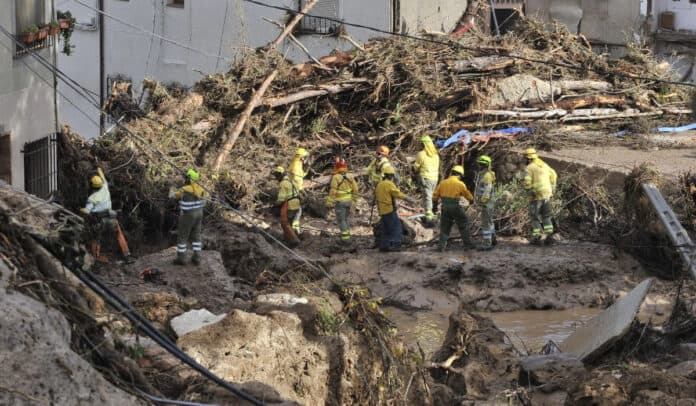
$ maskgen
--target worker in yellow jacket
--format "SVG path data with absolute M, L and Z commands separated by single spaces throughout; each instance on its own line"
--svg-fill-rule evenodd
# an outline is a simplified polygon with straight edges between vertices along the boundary
M 470 202 L 473 202 L 474 198 L 464 183 L 464 169 L 461 165 L 457 165 L 452 168 L 450 177 L 442 181 L 436 188 L 432 197 L 436 211 L 438 199 L 442 202 L 442 212 L 440 222 L 440 232 L 438 248 L 439 251 L 444 251 L 447 245 L 452 226 L 456 223 L 465 248 L 471 247 L 468 218 L 464 209 L 460 204 L 460 199 L 463 197 Z
M 492 248 L 495 242 L 495 228 L 493 218 L 495 205 L 494 196 L 494 189 L 496 181 L 496 176 L 492 169 L 492 159 L 487 155 L 481 155 L 477 160 L 477 164 L 479 168 L 476 175 L 475 188 L 475 200 L 479 208 L 482 234 L 482 243 L 479 249 L 488 250 Z
M 553 242 L 552 235 L 554 231 L 552 220 L 551 203 L 551 199 L 556 188 L 557 178 L 556 172 L 547 164 L 539 158 L 534 148 L 528 148 L 525 152 L 526 158 L 528 163 L 524 179 L 524 187 L 528 192 L 531 200 L 529 210 L 532 229 L 532 236 L 531 243 L 538 246 L 541 242 L 542 230 L 547 236 L 546 242 L 550 243 Z
M 307 168 L 309 157 L 309 152 L 304 148 L 298 148 L 295 155 L 293 159 L 288 167 L 288 174 L 290 179 L 295 185 L 298 190 L 301 191 L 303 190 L 303 182 L 308 173 L 308 168 Z
M 300 229 L 298 214 L 301 210 L 301 202 L 298 188 L 295 185 L 286 174 L 285 169 L 281 166 L 277 166 L 272 174 L 279 183 L 279 189 L 275 204 L 280 207 L 280 213 L 281 225 L 286 243 L 291 247 L 299 245 L 298 233 Z
M 335 164 L 331 181 L 329 194 L 326 200 L 326 207 L 335 209 L 336 220 L 341 234 L 340 238 L 343 243 L 349 243 L 351 238 L 349 220 L 350 210 L 353 202 L 357 202 L 359 195 L 358 185 L 353 175 L 349 171 L 345 160 L 338 158 Z
M 201 237 L 204 202 L 204 190 L 198 183 L 201 175 L 194 169 L 190 169 L 185 173 L 186 184 L 182 187 L 175 191 L 171 190 L 169 194 L 169 198 L 174 198 L 179 200 L 180 213 L 179 217 L 177 233 L 177 255 L 174 263 L 178 265 L 182 265 L 186 263 L 186 254 L 189 241 L 191 242 L 193 254 L 191 258 L 192 265 L 200 265 L 200 256 L 202 249 L 202 241 Z
M 440 158 L 437 150 L 431 138 L 427 135 L 420 138 L 424 149 L 418 152 L 414 166 L 418 178 L 418 182 L 422 188 L 423 200 L 422 200 L 426 223 L 432 223 L 435 217 L 432 210 L 433 206 L 433 193 L 438 181 L 439 174 Z
M 402 235 L 403 231 L 400 219 L 397 212 L 397 199 L 403 199 L 413 204 L 416 200 L 407 196 L 394 184 L 395 170 L 390 166 L 383 169 L 384 179 L 378 183 L 375 189 L 375 200 L 377 204 L 380 217 L 380 221 L 377 234 L 378 245 L 380 251 L 401 251 Z
M 394 169 L 392 165 L 389 160 L 390 149 L 386 146 L 382 145 L 377 148 L 375 157 L 370 163 L 366 169 L 366 172 L 369 177 L 370 182 L 374 185 L 376 185 L 383 180 L 384 170 L 390 167 Z
M 103 240 L 112 238 L 115 236 L 126 264 L 134 261 L 130 253 L 128 245 L 117 218 L 116 212 L 112 210 L 112 205 L 110 191 L 108 182 L 101 168 L 97 168 L 97 174 L 90 179 L 91 193 L 88 198 L 85 207 L 80 209 L 81 213 L 88 216 L 88 227 L 91 237 L 91 252 L 96 262 L 109 262 L 108 258 L 104 255 L 101 249 Z

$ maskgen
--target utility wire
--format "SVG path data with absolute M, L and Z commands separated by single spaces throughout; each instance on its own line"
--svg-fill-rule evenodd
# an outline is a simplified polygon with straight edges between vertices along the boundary
M 280 10 L 295 14 L 300 14 L 308 17 L 325 20 L 352 27 L 365 29 L 376 32 L 392 36 L 396 36 L 415 40 L 428 43 L 450 46 L 471 51 L 481 52 L 481 49 L 474 47 L 470 47 L 453 40 L 445 41 L 415 36 L 410 34 L 393 32 L 388 30 L 350 22 L 340 19 L 329 17 L 321 16 L 303 12 L 282 6 L 271 5 L 257 0 L 243 0 L 243 1 L 263 7 Z M 599 74 L 604 74 L 608 73 L 630 79 L 638 79 L 643 80 L 696 88 L 696 84 L 687 82 L 674 81 L 656 78 L 652 78 L 629 75 L 621 72 L 607 72 L 594 68 L 589 68 L 563 63 L 526 57 L 515 53 L 506 53 L 508 57 L 535 63 L 543 64 L 565 68 L 578 71 L 583 71 L 590 70 Z

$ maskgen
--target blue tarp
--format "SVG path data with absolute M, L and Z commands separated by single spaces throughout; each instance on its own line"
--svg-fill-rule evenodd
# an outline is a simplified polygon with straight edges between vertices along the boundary
M 480 131 L 472 133 L 466 130 L 461 130 L 454 134 L 452 136 L 445 140 L 436 141 L 435 144 L 439 149 L 445 148 L 455 143 L 458 143 L 464 137 L 464 141 L 467 145 L 471 142 L 471 138 L 477 136 L 482 136 L 494 134 L 505 134 L 528 133 L 532 132 L 529 128 L 517 127 L 498 130 Z
M 696 130 L 696 123 L 691 124 L 679 127 L 658 127 L 656 130 L 659 132 L 683 132 L 691 130 Z

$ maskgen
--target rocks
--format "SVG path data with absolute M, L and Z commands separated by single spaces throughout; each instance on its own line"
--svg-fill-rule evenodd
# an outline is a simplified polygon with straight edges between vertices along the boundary
M 565 352 L 575 354 L 580 360 L 584 361 L 598 356 L 613 343 L 627 333 L 636 315 L 652 284 L 652 279 L 647 279 L 642 282 L 623 298 L 578 329 L 562 342 L 561 349 Z
M 586 378 L 587 372 L 582 362 L 573 355 L 562 353 L 542 355 L 535 355 L 522 358 L 520 364 L 519 385 L 525 387 L 534 386 L 546 393 L 550 393 L 560 389 L 566 390 Z
M 696 343 L 681 343 L 676 346 L 674 353 L 676 357 L 684 361 L 696 360 Z
M 179 296 L 173 293 L 165 292 L 148 292 L 137 297 L 131 302 L 134 308 L 149 320 L 165 325 L 170 319 L 183 313 L 184 311 L 181 304 Z
M 170 323 L 170 325 L 179 338 L 186 334 L 204 327 L 218 322 L 225 318 L 227 314 L 217 315 L 210 312 L 206 309 L 201 309 L 197 310 L 192 310 L 173 318 Z
M 560 406 L 565 405 L 567 401 L 569 396 L 567 392 L 563 391 L 557 391 L 550 393 L 538 392 L 534 392 L 531 397 L 531 404 L 535 406 Z
M 50 404 L 70 406 L 75 405 L 145 405 L 139 399 L 115 387 L 109 382 L 85 360 L 71 350 L 71 327 L 65 317 L 57 311 L 29 297 L 17 292 L 8 293 L 3 288 L 0 292 L 0 306 L 3 310 L 0 314 L 0 363 L 4 372 L 0 374 L 0 405 L 46 405 Z
M 259 295 L 256 299 L 256 302 L 261 303 L 265 303 L 278 306 L 293 306 L 296 304 L 309 304 L 308 299 L 302 297 L 298 297 L 291 294 L 285 293 L 272 293 L 270 294 Z
M 684 361 L 668 369 L 667 372 L 676 375 L 684 377 L 691 379 L 696 379 L 696 360 L 692 360 L 688 361 Z

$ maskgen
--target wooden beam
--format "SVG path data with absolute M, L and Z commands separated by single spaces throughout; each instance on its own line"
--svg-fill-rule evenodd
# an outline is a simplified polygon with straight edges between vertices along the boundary
M 281 33 L 271 45 L 268 49 L 276 49 L 282 42 L 292 31 L 304 16 L 304 14 L 308 13 L 317 2 L 319 0 L 309 0 L 305 5 L 300 12 L 296 14 Z

